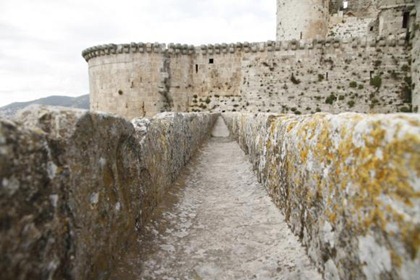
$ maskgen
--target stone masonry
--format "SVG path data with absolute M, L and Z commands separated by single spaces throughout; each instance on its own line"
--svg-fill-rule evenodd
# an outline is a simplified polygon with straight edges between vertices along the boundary
M 128 250 L 138 250 L 138 235 L 151 214 L 160 202 L 162 196 L 171 186 L 182 168 L 209 133 L 216 116 L 208 114 L 192 114 L 170 113 L 161 114 L 151 119 L 137 119 L 132 122 L 109 115 L 91 113 L 87 111 L 58 108 L 33 107 L 21 113 L 19 121 L 0 120 L 0 219 L 0 279 L 109 279 L 111 272 L 115 270 L 119 260 Z
M 417 279 L 420 274 L 419 257 L 420 215 L 420 116 L 416 114 L 367 115 L 350 113 L 336 115 L 318 114 L 302 116 L 267 114 L 249 114 L 231 113 L 223 115 L 230 130 L 250 159 L 259 179 L 283 213 L 292 230 L 306 246 L 308 254 L 323 272 L 326 279 Z
M 250 166 L 234 142 L 226 137 L 227 133 L 216 129 L 213 135 L 225 138 L 213 139 L 203 147 L 201 159 L 188 167 L 190 176 L 176 181 L 181 170 L 201 143 L 207 136 L 217 116 L 208 114 L 164 113 L 151 118 L 136 119 L 131 122 L 114 116 L 59 108 L 34 107 L 22 112 L 17 121 L 0 120 L 0 259 L 1 279 L 138 279 L 143 276 L 160 279 L 173 276 L 210 279 L 242 279 L 249 276 L 259 279 L 353 279 L 416 279 L 419 272 L 419 236 L 420 120 L 417 114 L 369 115 L 350 113 L 336 115 L 321 113 L 301 116 L 272 114 L 228 113 L 222 115 L 231 132 L 251 161 Z M 164 212 L 163 220 L 149 220 L 172 200 L 168 195 L 178 195 L 180 203 Z M 263 194 L 264 187 L 283 214 L 277 213 L 268 197 Z M 152 235 L 150 243 L 142 237 L 145 231 Z M 305 245 L 311 264 L 298 240 Z

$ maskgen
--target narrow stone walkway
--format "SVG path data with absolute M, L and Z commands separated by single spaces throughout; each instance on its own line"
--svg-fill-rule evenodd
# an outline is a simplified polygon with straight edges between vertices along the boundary
M 185 171 L 160 209 L 159 217 L 148 226 L 146 235 L 142 237 L 143 247 L 141 254 L 141 263 L 139 279 L 311 279 L 322 279 L 305 254 L 305 250 L 288 228 L 281 213 L 272 202 L 261 185 L 257 181 L 251 166 L 243 152 L 236 143 L 228 138 L 229 132 L 220 117 L 213 131 L 213 136 L 204 146 L 192 162 L 188 164 Z

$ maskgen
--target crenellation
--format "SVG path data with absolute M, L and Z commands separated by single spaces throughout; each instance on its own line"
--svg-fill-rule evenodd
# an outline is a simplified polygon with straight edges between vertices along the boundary
M 153 47 L 152 43 L 146 43 L 145 48 L 145 49 L 147 53 L 151 53 L 153 49 Z
M 117 45 L 116 52 L 118 54 L 124 53 L 123 52 L 124 46 L 120 44 L 121 45 Z
M 140 53 L 144 53 L 145 49 L 145 46 L 143 42 L 141 42 L 137 44 L 138 48 L 138 52 Z
M 252 43 L 251 42 L 250 47 L 251 52 L 256 53 L 258 51 L 259 47 L 260 46 L 256 43 Z
M 138 52 L 138 45 L 136 43 L 132 42 L 131 41 L 130 48 L 131 52 L 135 53 Z
M 314 40 L 310 41 L 306 41 L 305 46 L 306 49 L 310 50 L 314 49 L 315 45 L 314 44 Z

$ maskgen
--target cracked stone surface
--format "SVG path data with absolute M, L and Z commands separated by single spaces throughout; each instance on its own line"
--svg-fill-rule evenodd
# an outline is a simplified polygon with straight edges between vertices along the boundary
M 323 278 L 310 262 L 303 248 L 288 227 L 280 210 L 276 208 L 252 171 L 252 166 L 236 142 L 228 138 L 229 132 L 220 117 L 212 133 L 212 137 L 201 149 L 198 154 L 187 166 L 156 215 L 146 229 L 146 233 L 142 237 L 142 250 L 137 275 L 134 279 L 310 279 L 314 280 Z

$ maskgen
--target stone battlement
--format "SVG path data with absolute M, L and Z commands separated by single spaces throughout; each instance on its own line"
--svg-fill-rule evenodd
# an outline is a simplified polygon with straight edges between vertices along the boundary
M 275 41 L 259 42 L 244 42 L 232 43 L 210 44 L 197 46 L 185 44 L 173 43 L 168 44 L 154 43 L 146 43 L 114 44 L 108 44 L 100 45 L 88 48 L 83 51 L 82 55 L 87 62 L 92 58 L 102 56 L 129 53 L 154 53 L 171 54 L 194 55 L 199 54 L 203 55 L 214 54 L 221 54 L 241 52 L 249 53 L 250 52 L 267 52 L 297 50 L 306 50 L 326 48 L 341 48 L 350 47 L 355 48 L 378 47 L 397 47 L 406 45 L 405 37 L 401 35 L 391 35 L 387 36 L 379 36 L 375 38 L 367 36 L 356 38 L 335 38 L 304 40 Z

